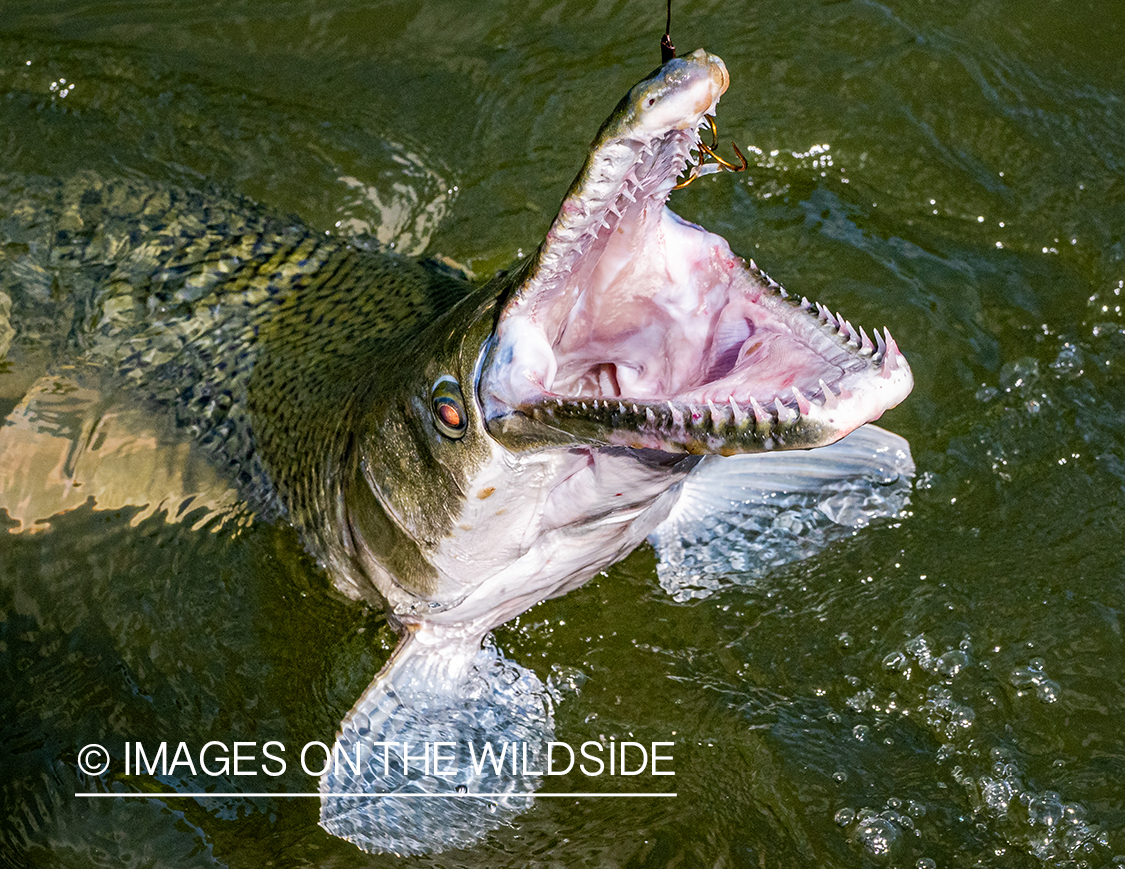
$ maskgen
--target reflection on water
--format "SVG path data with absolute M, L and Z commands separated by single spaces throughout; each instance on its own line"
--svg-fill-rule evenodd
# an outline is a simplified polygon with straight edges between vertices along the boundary
M 918 379 L 911 398 L 882 422 L 910 440 L 919 473 L 905 517 L 841 539 L 807 560 L 708 578 L 710 597 L 675 602 L 661 589 L 652 550 L 644 549 L 585 589 L 537 608 L 497 634 L 512 659 L 580 686 L 558 705 L 555 728 L 563 740 L 676 740 L 676 801 L 546 801 L 478 847 L 428 862 L 441 865 L 1110 866 L 1125 852 L 1125 682 L 1121 614 L 1125 607 L 1125 316 L 1124 82 L 1119 57 L 1125 22 L 1108 4 L 805 2 L 780 7 L 698 4 L 672 24 L 676 44 L 718 52 L 732 73 L 718 125 L 754 159 L 746 175 L 706 179 L 677 194 L 676 209 L 722 234 L 793 290 L 895 333 Z M 19 865 L 383 865 L 317 828 L 315 802 L 279 799 L 76 801 L 78 789 L 174 789 L 191 776 L 87 777 L 76 771 L 78 749 L 95 741 L 120 758 L 126 741 L 331 741 L 339 721 L 390 651 L 391 636 L 380 614 L 340 601 L 285 527 L 218 521 L 234 503 L 204 461 L 89 383 L 48 376 L 50 350 L 23 347 L 0 371 L 2 470 L 12 531 L 57 514 L 41 532 L 0 539 L 0 863 Z M 245 195 L 321 229 L 445 254 L 485 275 L 537 244 L 599 121 L 627 86 L 655 63 L 663 19 L 644 4 L 529 4 L 513 9 L 458 3 L 356 5 L 305 0 L 258 9 L 235 3 L 93 3 L 7 3 L 0 33 L 0 162 L 6 172 L 65 178 L 80 170 Z M 277 780 L 219 775 L 207 784 L 221 791 L 303 790 L 306 778 L 293 768 Z M 7 294 L 0 285 L 0 348 L 12 343 Z M 557 790 L 584 790 L 590 781 L 564 775 Z M 189 504 L 167 497 L 179 486 L 198 494 Z M 25 251 L 1 248 L 0 271 Z
M 83 387 L 63 377 L 46 376 L 34 383 L 0 429 L 0 504 L 15 523 L 10 532 L 45 529 L 53 517 L 88 503 L 100 510 L 116 511 L 132 505 L 141 508 L 130 520 L 135 525 L 158 512 L 170 522 L 183 521 L 190 513 L 195 527 L 235 517 L 241 511 L 237 493 L 190 440 L 173 430 L 171 423 L 138 406 L 109 404 L 98 390 Z

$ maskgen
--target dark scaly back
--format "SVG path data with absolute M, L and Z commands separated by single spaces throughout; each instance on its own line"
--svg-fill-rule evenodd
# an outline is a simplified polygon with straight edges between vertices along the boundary
M 258 359 L 250 378 L 248 404 L 260 448 L 275 486 L 282 492 L 292 521 L 302 529 L 324 532 L 323 522 L 334 519 L 343 480 L 354 475 L 355 452 L 371 405 L 390 402 L 392 394 L 414 388 L 413 379 L 427 350 L 419 344 L 426 328 L 471 288 L 466 282 L 453 279 L 426 265 L 400 256 L 373 254 L 346 247 L 317 273 L 286 294 L 257 335 Z
M 390 376 L 420 331 L 470 289 L 470 284 L 414 260 L 358 248 L 239 199 L 84 173 L 65 181 L 0 176 L 0 290 L 12 299 L 13 361 L 44 355 L 77 364 L 79 373 L 131 384 L 143 399 L 169 410 L 229 472 L 254 510 L 266 516 L 288 515 L 303 532 L 338 498 L 338 474 L 348 464 L 360 408 L 391 387 Z

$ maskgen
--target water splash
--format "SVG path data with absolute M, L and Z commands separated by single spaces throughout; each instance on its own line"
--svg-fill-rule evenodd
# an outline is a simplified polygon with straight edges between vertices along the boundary
M 877 743 L 876 735 L 892 713 L 923 723 L 937 743 L 932 757 L 939 770 L 945 767 L 957 801 L 965 800 L 967 811 L 959 820 L 996 835 L 1004 844 L 996 853 L 1011 849 L 1024 852 L 1054 867 L 1090 866 L 1107 857 L 1111 837 L 1103 826 L 1087 819 L 1087 808 L 1053 790 L 1041 790 L 1027 782 L 1027 775 L 1008 747 L 990 742 L 977 725 L 977 711 L 969 698 L 974 694 L 973 685 L 987 673 L 988 664 L 975 660 L 971 638 L 967 636 L 955 647 L 939 652 L 924 632 L 908 639 L 882 659 L 883 670 L 897 685 L 898 690 L 848 683 L 861 689 L 843 702 L 852 713 L 872 717 L 873 723 L 854 723 L 851 734 L 858 741 Z M 924 838 L 914 821 L 926 813 L 924 804 L 891 797 L 884 807 L 837 808 L 833 819 L 853 845 L 873 860 L 897 863 L 906 857 L 910 840 Z M 1025 666 L 1014 669 L 1008 678 L 1018 697 L 1032 696 L 1045 703 L 1055 703 L 1062 687 L 1047 676 L 1045 661 L 1036 657 Z M 917 857 L 916 866 L 935 866 L 931 858 Z M 939 790 L 949 786 L 939 779 Z

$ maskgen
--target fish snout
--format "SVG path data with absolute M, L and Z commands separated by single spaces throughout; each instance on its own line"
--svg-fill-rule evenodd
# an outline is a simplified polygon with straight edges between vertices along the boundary
M 698 65 L 708 74 L 712 85 L 711 100 L 707 105 L 716 100 L 728 89 L 730 82 L 729 74 L 724 62 L 716 55 L 708 53 L 700 47 L 686 57 Z
M 684 130 L 698 127 L 703 121 L 704 116 L 714 112 L 716 104 L 729 85 L 729 74 L 721 58 L 698 48 L 690 54 L 670 60 L 649 79 L 643 82 L 630 92 L 630 101 L 633 107 L 632 117 L 622 119 L 624 129 L 618 130 L 619 134 L 628 137 L 641 135 L 645 138 L 659 136 L 673 130 Z

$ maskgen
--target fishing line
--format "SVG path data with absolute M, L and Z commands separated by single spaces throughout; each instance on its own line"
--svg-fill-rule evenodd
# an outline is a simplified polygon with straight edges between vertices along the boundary
M 661 41 L 661 63 L 663 64 L 676 57 L 676 50 L 674 45 L 671 41 L 670 35 L 671 13 L 672 0 L 667 0 L 667 12 L 666 29 Z

